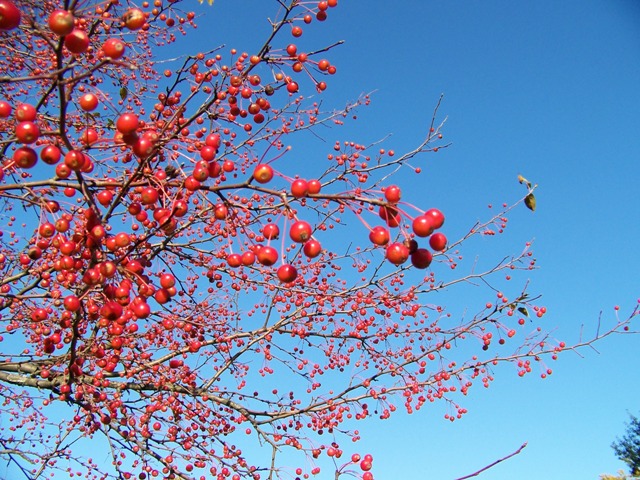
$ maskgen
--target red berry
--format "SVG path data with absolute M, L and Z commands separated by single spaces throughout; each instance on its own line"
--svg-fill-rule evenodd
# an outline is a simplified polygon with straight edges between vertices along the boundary
M 141 10 L 136 8 L 131 8 L 123 15 L 122 19 L 127 29 L 135 31 L 143 27 L 146 21 L 145 13 Z
M 88 49 L 90 41 L 87 33 L 80 29 L 76 28 L 70 33 L 64 37 L 64 44 L 67 49 L 72 53 L 77 54 L 84 53 Z
M 390 238 L 389 231 L 385 228 L 381 226 L 376 226 L 370 231 L 369 236 L 370 241 L 374 244 L 380 246 L 384 246 L 389 242 Z
M 277 239 L 279 235 L 279 227 L 274 224 L 270 223 L 265 225 L 262 229 L 262 233 L 265 238 L 270 240 L 273 239 Z
M 280 281 L 284 283 L 289 283 L 294 281 L 297 277 L 297 269 L 291 265 L 285 264 L 279 267 L 277 271 L 277 275 Z
M 257 258 L 259 263 L 266 266 L 270 266 L 276 263 L 278 259 L 278 252 L 273 247 L 267 246 L 263 246 L 258 249 L 257 254 Z
M 87 93 L 82 95 L 79 100 L 79 104 L 82 110 L 88 112 L 92 111 L 96 109 L 99 103 L 99 101 L 96 95 L 92 93 Z
M 310 180 L 307 182 L 308 190 L 308 194 L 316 194 L 320 193 L 321 189 L 321 184 L 319 180 L 313 179 L 314 180 Z
M 49 16 L 48 21 L 48 25 L 52 32 L 59 36 L 63 36 L 69 34 L 73 30 L 74 26 L 74 17 L 72 13 L 66 10 L 56 9 Z
M 302 179 L 298 179 L 291 183 L 291 191 L 292 195 L 296 198 L 302 198 L 307 196 L 309 188 L 308 182 Z
M 256 255 L 251 251 L 247 251 L 242 254 L 241 259 L 243 265 L 248 266 L 253 265 L 255 261 L 256 257 Z
M 434 208 L 429 210 L 424 214 L 424 215 L 431 218 L 433 221 L 433 225 L 434 229 L 438 229 L 442 227 L 444 223 L 445 219 L 444 215 L 443 214 L 440 210 Z
M 386 258 L 394 265 L 398 266 L 406 262 L 410 255 L 409 250 L 404 244 L 396 242 L 388 245 L 386 251 Z
M 111 58 L 115 60 L 120 58 L 124 55 L 126 47 L 125 43 L 121 40 L 116 38 L 109 38 L 102 46 L 102 50 L 106 56 Z
M 0 118 L 7 118 L 11 115 L 12 109 L 11 105 L 8 102 L 4 101 L 0 101 Z
M 308 222 L 304 221 L 295 221 L 290 228 L 290 237 L 294 242 L 301 243 L 305 242 L 311 238 L 312 231 L 312 227 Z
M 57 146 L 53 145 L 46 145 L 40 152 L 40 158 L 46 163 L 50 165 L 54 165 L 58 163 L 61 157 L 61 151 Z
M 23 121 L 18 124 L 15 129 L 15 135 L 19 142 L 26 144 L 31 144 L 35 142 L 40 136 L 40 131 L 38 127 L 34 122 L 28 121 Z
M 77 311 L 80 307 L 80 301 L 77 296 L 73 295 L 69 295 L 64 299 L 63 304 L 65 309 L 69 311 Z
M 238 267 L 242 265 L 242 259 L 240 254 L 239 254 L 234 253 L 227 256 L 227 261 L 228 265 L 234 268 Z
M 445 251 L 447 244 L 447 237 L 443 234 L 438 232 L 433 234 L 429 239 L 429 243 L 432 249 L 436 251 Z
M 124 113 L 117 118 L 116 125 L 116 129 L 124 135 L 132 133 L 138 128 L 138 118 L 136 114 L 130 113 Z
M 415 218 L 412 225 L 415 235 L 419 237 L 427 237 L 432 234 L 435 228 L 434 223 L 434 219 L 430 216 L 422 215 Z
M 430 264 L 432 260 L 432 254 L 426 249 L 422 248 L 418 248 L 415 252 L 411 254 L 411 262 L 413 266 L 419 269 L 426 269 Z
M 29 104 L 22 103 L 17 106 L 15 110 L 15 116 L 18 121 L 34 121 L 36 118 L 36 108 Z
M 33 167 L 37 162 L 38 158 L 36 152 L 32 148 L 25 146 L 16 149 L 13 155 L 13 160 L 16 166 L 24 169 L 28 169 Z
M 21 19 L 21 12 L 15 5 L 12 1 L 8 0 L 0 0 L 0 31 L 7 31 L 12 30 L 18 27 L 20 23 Z
M 400 188 L 394 185 L 393 185 L 386 188 L 384 193 L 387 201 L 394 204 L 399 202 L 401 198 L 401 192 Z
M 317 240 L 311 239 L 306 242 L 303 247 L 303 251 L 305 255 L 309 258 L 315 258 L 321 253 L 322 249 L 321 244 Z
M 273 178 L 274 174 L 273 168 L 269 165 L 265 164 L 259 164 L 254 168 L 253 178 L 259 183 L 264 184 L 269 182 Z

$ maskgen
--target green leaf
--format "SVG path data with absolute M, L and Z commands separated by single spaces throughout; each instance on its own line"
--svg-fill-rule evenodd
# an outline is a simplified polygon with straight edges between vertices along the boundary
M 128 94 L 128 90 L 125 86 L 121 87 L 119 92 L 121 100 L 125 100 Z
M 536 201 L 535 197 L 533 193 L 529 193 L 524 199 L 525 204 L 531 211 L 535 211 L 536 207 Z
M 520 306 L 522 307 L 518 307 L 518 311 L 524 315 L 528 317 L 529 317 L 529 315 L 528 310 L 524 307 Z

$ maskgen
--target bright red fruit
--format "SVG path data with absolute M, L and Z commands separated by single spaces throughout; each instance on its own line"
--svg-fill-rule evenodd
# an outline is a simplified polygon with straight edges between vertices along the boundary
M 309 180 L 307 185 L 308 189 L 308 194 L 316 194 L 320 193 L 321 189 L 321 184 L 319 180 L 313 179 L 314 180 Z
M 433 234 L 429 239 L 429 243 L 432 249 L 436 251 L 445 251 L 447 244 L 447 237 L 443 234 L 438 232 Z
M 399 187 L 394 185 L 393 185 L 386 188 L 384 193 L 387 201 L 394 204 L 399 202 L 401 198 L 401 191 Z
M 262 233 L 266 239 L 274 239 L 278 238 L 279 234 L 279 227 L 272 223 L 270 223 L 265 225 L 262 229 Z
M 11 115 L 12 109 L 11 105 L 8 102 L 4 101 L 0 101 L 0 118 L 7 118 Z
M 76 150 L 71 150 L 64 156 L 64 162 L 66 166 L 70 169 L 74 171 L 80 171 L 85 163 L 86 159 L 84 153 L 80 151 Z
M 15 135 L 19 142 L 27 144 L 32 144 L 38 139 L 40 135 L 40 131 L 38 127 L 34 122 L 28 121 L 23 121 L 18 124 L 15 129 Z
M 296 198 L 302 198 L 307 196 L 309 189 L 308 182 L 302 179 L 297 179 L 292 182 L 291 187 L 291 191 L 292 195 Z
M 396 208 L 388 206 L 380 206 L 379 210 L 379 214 L 380 218 L 386 222 L 388 226 L 394 228 L 399 226 L 401 222 L 401 216 L 399 212 Z
M 126 49 L 126 45 L 122 40 L 115 38 L 109 38 L 102 46 L 102 50 L 106 56 L 111 58 L 115 60 L 121 58 L 124 54 Z
M 8 0 L 0 0 L 0 31 L 6 31 L 13 30 L 19 26 L 21 19 L 21 12 L 15 5 L 12 1 Z
M 372 462 L 370 459 L 364 458 L 360 463 L 360 467 L 364 472 L 369 471 L 372 467 Z
M 425 269 L 431 264 L 432 260 L 432 254 L 426 249 L 422 248 L 418 248 L 415 252 L 411 254 L 411 262 L 413 266 L 419 269 Z
M 23 103 L 17 106 L 15 110 L 15 116 L 18 121 L 35 121 L 37 113 L 35 107 L 29 104 Z
M 266 266 L 270 266 L 276 263 L 278 259 L 278 252 L 273 247 L 267 246 L 263 246 L 258 249 L 257 254 L 257 258 L 259 263 Z
M 294 242 L 301 243 L 305 242 L 311 238 L 312 231 L 312 227 L 308 222 L 304 221 L 295 221 L 290 228 L 290 237 Z
M 124 113 L 117 118 L 116 125 L 116 129 L 124 135 L 134 133 L 138 127 L 138 116 L 132 113 Z
M 15 165 L 21 168 L 26 169 L 32 168 L 37 162 L 38 157 L 34 149 L 24 146 L 19 148 L 14 152 L 13 159 Z
M 322 247 L 319 241 L 312 239 L 306 242 L 303 247 L 303 251 L 305 255 L 309 258 L 314 258 L 318 256 L 322 251 Z
M 285 265 L 280 266 L 277 271 L 277 275 L 280 281 L 284 283 L 289 283 L 294 281 L 297 277 L 297 270 L 294 266 L 287 264 L 283 264 Z
M 58 9 L 52 12 L 49 16 L 48 21 L 48 25 L 52 32 L 59 36 L 63 36 L 69 34 L 73 30 L 74 26 L 74 17 L 72 13 L 66 10 Z
M 76 28 L 70 33 L 64 37 L 64 44 L 67 49 L 72 53 L 77 54 L 84 53 L 88 49 L 90 41 L 87 33 L 80 29 Z
M 88 112 L 92 111 L 96 109 L 99 103 L 98 97 L 92 93 L 87 93 L 82 95 L 79 100 L 79 104 L 82 110 Z
M 115 320 L 119 318 L 122 314 L 123 310 L 122 306 L 118 303 L 114 301 L 109 301 L 104 304 L 100 310 L 100 315 L 105 318 L 109 320 Z
M 143 27 L 146 21 L 145 13 L 141 10 L 136 8 L 130 8 L 124 15 L 122 19 L 126 27 L 130 30 L 137 30 Z
M 265 164 L 259 164 L 254 168 L 253 178 L 259 183 L 264 184 L 269 182 L 273 178 L 274 174 L 273 168 L 269 165 Z
M 247 251 L 242 254 L 241 259 L 243 265 L 248 266 L 253 265 L 255 262 L 256 256 L 254 252 L 250 251 Z
M 429 210 L 424 214 L 424 215 L 432 219 L 433 223 L 434 229 L 438 229 L 442 227 L 444 223 L 445 219 L 444 215 L 443 214 L 440 210 L 433 208 Z
M 80 301 L 77 296 L 73 295 L 70 295 L 64 298 L 63 304 L 65 309 L 72 312 L 77 311 L 80 307 Z
M 386 249 L 386 258 L 394 265 L 398 266 L 404 263 L 408 260 L 410 254 L 408 247 L 401 243 L 396 242 L 388 245 Z
M 170 288 L 174 286 L 175 284 L 175 279 L 174 275 L 167 273 L 160 275 L 160 283 L 161 287 L 166 288 Z
M 431 216 L 421 215 L 414 219 L 412 227 L 415 234 L 419 237 L 427 237 L 432 234 L 435 228 L 434 224 L 434 220 Z
M 242 259 L 240 254 L 234 253 L 227 256 L 227 262 L 230 267 L 235 268 L 236 268 L 242 265 Z
M 385 228 L 381 226 L 376 226 L 370 231 L 369 236 L 370 241 L 374 244 L 380 246 L 384 246 L 389 242 L 390 238 L 389 231 Z
M 132 312 L 137 318 L 142 319 L 147 318 L 151 313 L 151 309 L 147 302 L 139 297 L 136 297 L 130 306 Z

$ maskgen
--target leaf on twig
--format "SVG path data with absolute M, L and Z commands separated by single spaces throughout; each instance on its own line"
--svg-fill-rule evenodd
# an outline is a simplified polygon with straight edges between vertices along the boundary
M 128 94 L 128 89 L 124 86 L 120 88 L 119 93 L 121 100 L 125 100 Z
M 533 193 L 529 193 L 524 199 L 525 204 L 531 211 L 535 211 L 536 207 L 536 199 Z
M 518 176 L 518 180 L 520 184 L 524 184 L 523 183 L 527 185 L 528 189 L 531 189 L 531 184 L 526 178 L 519 174 Z
M 529 317 L 529 314 L 527 309 L 525 308 L 527 307 L 520 306 L 522 307 L 518 307 L 518 311 L 524 315 L 528 317 Z

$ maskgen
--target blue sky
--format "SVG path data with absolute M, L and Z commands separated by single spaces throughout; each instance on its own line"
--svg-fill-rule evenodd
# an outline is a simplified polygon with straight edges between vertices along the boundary
M 448 117 L 444 137 L 453 143 L 449 149 L 416 160 L 424 174 L 397 179 L 410 199 L 437 202 L 447 213 L 447 227 L 459 233 L 487 214 L 486 206 L 516 199 L 524 191 L 515 179 L 520 172 L 538 185 L 538 209 L 533 215 L 523 208 L 514 214 L 505 237 L 480 247 L 480 256 L 515 251 L 532 238 L 539 269 L 531 275 L 531 292 L 540 293 L 550 313 L 539 323 L 569 343 L 594 334 L 601 310 L 604 325 L 612 325 L 615 304 L 626 314 L 640 297 L 637 193 L 640 153 L 640 89 L 640 4 L 632 0 L 515 2 L 491 0 L 482 2 L 386 1 L 341 1 L 320 30 L 307 29 L 300 42 L 346 40 L 329 56 L 339 69 L 324 97 L 331 102 L 342 102 L 375 90 L 372 105 L 358 112 L 359 120 L 339 131 L 339 138 L 351 138 L 366 143 L 392 135 L 384 144 L 400 153 L 421 141 L 440 93 L 445 95 L 439 114 Z M 400 414 L 390 420 L 358 424 L 363 437 L 357 449 L 373 454 L 376 480 L 404 478 L 453 478 L 466 475 L 511 452 L 526 441 L 529 445 L 521 454 L 481 475 L 485 480 L 594 478 L 624 467 L 611 451 L 610 442 L 623 433 L 628 411 L 639 413 L 640 384 L 637 364 L 640 336 L 608 338 L 580 356 L 567 351 L 553 366 L 554 374 L 544 381 L 535 376 L 519 379 L 509 368 L 499 369 L 491 389 L 476 388 L 464 404 L 470 413 L 452 424 L 442 419 L 443 407 L 426 408 L 411 416 Z M 270 12 L 270 2 L 247 1 L 241 10 L 230 0 L 218 0 L 207 14 L 220 19 L 199 30 L 214 42 L 250 51 L 269 27 L 254 23 L 260 12 Z

